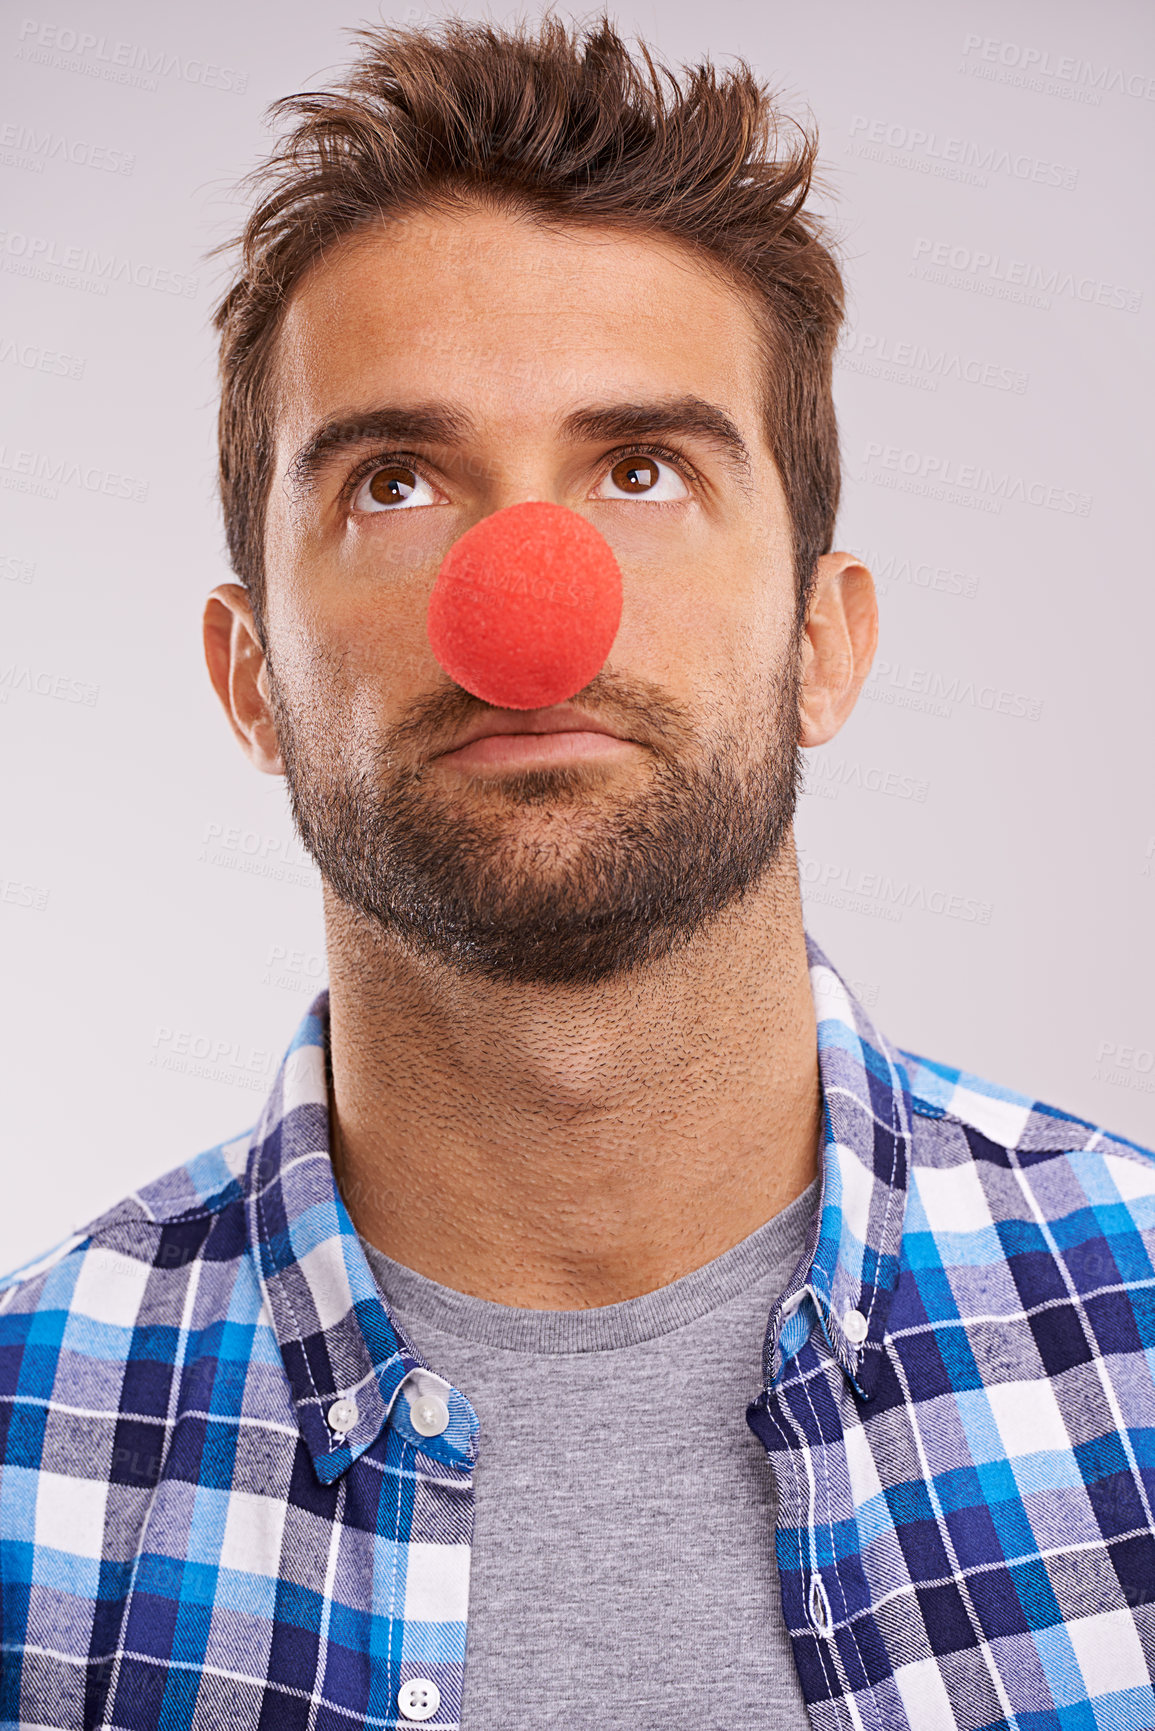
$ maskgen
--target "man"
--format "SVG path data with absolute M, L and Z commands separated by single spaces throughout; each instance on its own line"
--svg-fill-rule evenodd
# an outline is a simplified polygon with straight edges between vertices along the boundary
M 1155 1725 L 1155 1278 L 1155 1165 L 1145 1152 L 1058 1112 L 888 1046 L 803 930 L 791 826 L 799 749 L 829 740 L 851 712 L 875 645 L 870 574 L 831 544 L 839 481 L 829 365 L 842 308 L 838 273 L 805 206 L 814 146 L 788 143 L 749 69 L 668 75 L 601 23 L 582 34 L 549 19 L 534 33 L 470 24 L 368 34 L 346 88 L 289 102 L 296 128 L 262 175 L 236 281 L 222 307 L 222 488 L 236 583 L 216 589 L 205 614 L 208 666 L 238 740 L 258 770 L 286 776 L 298 826 L 324 877 L 331 983 L 300 1027 L 256 1128 L 164 1176 L 4 1284 L 3 1723 L 127 1727 L 594 1726 L 1147 1727 Z M 604 670 L 570 702 L 531 712 L 482 704 L 439 671 L 424 630 L 430 590 L 447 551 L 475 522 L 530 499 L 577 511 L 610 542 L 624 575 L 622 625 Z

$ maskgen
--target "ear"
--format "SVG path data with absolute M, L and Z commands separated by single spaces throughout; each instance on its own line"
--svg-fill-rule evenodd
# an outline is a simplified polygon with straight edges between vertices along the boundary
M 821 745 L 832 739 L 850 715 L 872 663 L 878 636 L 877 604 L 872 575 L 860 561 L 849 553 L 833 552 L 819 557 L 804 631 L 799 743 L 805 747 Z
M 213 591 L 206 604 L 203 629 L 205 654 L 211 680 L 235 734 L 251 764 L 264 774 L 284 774 L 284 769 L 269 700 L 268 671 L 265 653 L 257 631 L 248 590 L 237 584 L 223 584 Z

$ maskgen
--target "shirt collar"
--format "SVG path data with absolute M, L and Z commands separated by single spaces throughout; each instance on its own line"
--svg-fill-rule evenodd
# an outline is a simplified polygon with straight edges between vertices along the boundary
M 767 1386 L 772 1386 L 809 1337 L 816 1315 L 834 1357 L 861 1397 L 871 1398 L 880 1368 L 882 1340 L 899 1268 L 910 1158 L 912 1113 L 909 1085 L 897 1053 L 876 1030 L 862 1006 L 812 938 L 806 940 L 816 1018 L 820 1081 L 823 1100 L 823 1140 L 820 1161 L 821 1196 L 802 1259 L 771 1315 L 766 1336 L 764 1370 Z
M 254 1258 L 305 1441 L 320 1480 L 331 1484 L 373 1443 L 388 1422 L 450 1473 L 470 1469 L 476 1456 L 477 1418 L 459 1395 L 450 1400 L 450 1425 L 441 1438 L 416 1438 L 396 1397 L 407 1376 L 428 1369 L 387 1311 L 334 1178 L 330 1155 L 327 1073 L 328 995 L 323 991 L 309 1008 L 283 1060 L 249 1146 L 245 1203 Z M 901 1244 L 910 1143 L 910 1098 L 902 1065 L 816 944 L 806 940 L 816 1012 L 824 1124 L 820 1199 L 803 1260 L 771 1316 L 766 1339 L 765 1380 L 772 1385 L 809 1336 L 815 1312 L 836 1359 L 861 1396 L 872 1393 Z M 342 1401 L 356 1413 L 346 1430 L 332 1427 L 329 1412 Z M 849 1311 L 865 1319 L 865 1337 L 857 1342 L 845 1325 Z
M 328 994 L 322 991 L 305 1016 L 284 1059 L 251 1140 L 246 1179 L 246 1209 L 255 1262 L 297 1412 L 301 1434 L 321 1482 L 333 1483 L 377 1438 L 387 1422 L 451 1477 L 470 1469 L 476 1456 L 477 1420 L 467 1402 L 431 1374 L 388 1313 L 336 1184 L 330 1157 L 327 1073 Z M 406 1401 L 396 1400 L 402 1384 L 413 1372 L 424 1372 L 444 1389 L 451 1416 L 446 1432 L 435 1438 L 420 1437 L 410 1424 Z

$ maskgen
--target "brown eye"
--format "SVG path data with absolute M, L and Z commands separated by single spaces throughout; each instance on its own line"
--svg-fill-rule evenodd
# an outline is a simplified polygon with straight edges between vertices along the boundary
M 644 455 L 621 459 L 611 470 L 611 480 L 625 494 L 643 494 L 657 484 L 659 477 L 659 465 L 652 459 Z
M 689 499 L 690 495 L 688 487 L 674 464 L 645 454 L 636 454 L 620 458 L 605 475 L 595 496 L 604 499 L 634 499 L 647 504 L 666 503 Z
M 363 513 L 393 514 L 438 503 L 436 491 L 425 477 L 406 461 L 398 460 L 382 464 L 362 481 L 353 500 L 353 510 Z
M 416 487 L 418 478 L 413 470 L 405 465 L 396 464 L 387 466 L 374 473 L 368 484 L 369 495 L 377 504 L 384 505 L 400 503 L 407 499 Z

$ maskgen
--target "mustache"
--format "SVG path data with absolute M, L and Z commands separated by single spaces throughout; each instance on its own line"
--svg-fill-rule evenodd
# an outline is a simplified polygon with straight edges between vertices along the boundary
M 657 684 L 611 673 L 603 670 L 569 701 L 616 731 L 649 746 L 660 757 L 677 758 L 697 737 L 689 712 Z M 414 700 L 400 720 L 389 728 L 384 754 L 411 760 L 423 759 L 451 747 L 465 725 L 490 713 L 503 713 L 448 680 Z

